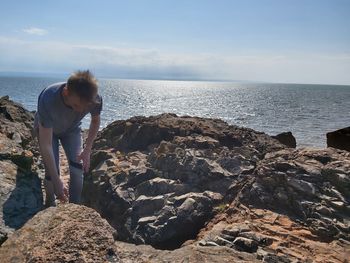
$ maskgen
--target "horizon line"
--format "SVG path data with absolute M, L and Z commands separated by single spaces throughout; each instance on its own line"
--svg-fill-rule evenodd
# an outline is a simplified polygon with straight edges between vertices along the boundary
M 159 78 L 153 77 L 121 77 L 113 76 L 106 74 L 94 74 L 97 79 L 103 79 L 126 80 L 147 80 L 170 81 L 185 81 L 202 82 L 200 81 L 207 82 L 211 82 L 246 83 L 274 84 L 284 84 L 307 85 L 319 85 L 342 86 L 350 86 L 350 84 L 319 83 L 312 83 L 290 82 L 280 82 L 266 81 L 246 80 L 226 79 L 222 79 L 188 78 L 177 78 L 157 77 Z M 36 72 L 14 71 L 0 71 L 0 77 L 37 77 L 60 78 L 67 78 L 71 73 L 66 73 L 58 72 L 60 73 L 48 72 Z

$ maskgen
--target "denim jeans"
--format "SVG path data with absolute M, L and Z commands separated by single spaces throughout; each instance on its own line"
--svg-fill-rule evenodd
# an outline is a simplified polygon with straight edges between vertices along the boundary
M 77 161 L 77 156 L 81 153 L 82 147 L 82 139 L 80 126 L 72 131 L 68 133 L 63 135 L 57 136 L 53 134 L 52 142 L 53 152 L 58 173 L 60 176 L 59 167 L 59 142 L 60 142 L 65 152 L 68 161 L 69 167 L 70 176 L 69 189 L 69 202 L 79 204 L 81 199 L 81 195 L 83 184 L 83 173 L 82 164 Z M 55 198 L 52 184 L 50 176 L 45 172 L 45 187 L 47 196 L 47 200 L 51 200 L 51 202 L 54 202 Z

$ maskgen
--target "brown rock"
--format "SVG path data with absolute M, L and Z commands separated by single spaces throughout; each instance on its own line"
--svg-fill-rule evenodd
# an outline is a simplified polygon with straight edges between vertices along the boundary
M 114 229 L 92 209 L 82 206 L 71 204 L 49 208 L 37 214 L 23 227 L 12 235 L 0 248 L 0 254 L 1 262 L 119 262 L 117 252 L 113 246 L 114 240 L 113 235 Z
M 33 120 L 33 114 L 25 109 L 20 105 L 12 101 L 7 97 L 1 97 L 0 100 L 0 246 L 12 232 L 20 227 L 35 214 L 42 209 L 42 204 L 43 200 L 41 188 L 41 181 L 38 175 L 39 169 L 37 163 L 37 147 L 32 139 L 31 132 Z
M 256 132 L 252 130 L 229 125 L 221 120 L 185 116 L 179 117 L 174 114 L 162 114 L 157 116 L 145 117 L 134 117 L 125 121 L 116 121 L 103 130 L 98 137 L 92 155 L 92 172 L 85 177 L 85 187 L 83 193 L 84 204 L 93 207 L 103 215 L 118 231 L 120 240 L 142 244 L 151 244 L 156 247 L 171 249 L 177 248 L 188 239 L 193 239 L 201 228 L 213 217 L 215 209 L 223 199 L 230 186 L 242 174 L 252 173 L 256 164 L 268 151 L 286 148 L 265 134 Z M 143 219 L 151 216 L 156 218 L 151 220 Z

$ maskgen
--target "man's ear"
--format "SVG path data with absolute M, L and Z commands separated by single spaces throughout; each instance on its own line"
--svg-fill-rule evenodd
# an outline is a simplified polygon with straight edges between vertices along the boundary
M 63 89 L 62 93 L 64 96 L 68 96 L 69 94 L 69 92 L 67 86 L 64 86 Z

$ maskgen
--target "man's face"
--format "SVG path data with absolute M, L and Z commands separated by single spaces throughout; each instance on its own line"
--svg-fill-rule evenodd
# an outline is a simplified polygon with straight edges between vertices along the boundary
M 81 113 L 85 111 L 87 107 L 88 106 L 86 102 L 80 98 L 80 97 L 73 93 L 69 94 L 68 95 L 68 100 L 69 104 L 73 109 L 75 111 Z

